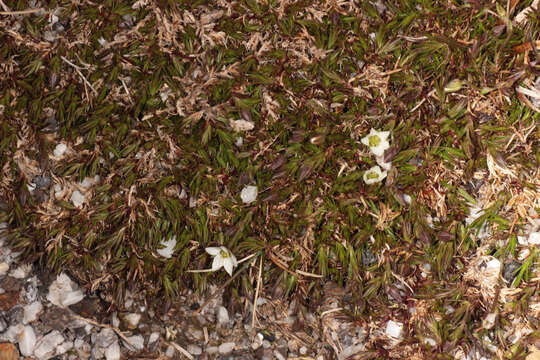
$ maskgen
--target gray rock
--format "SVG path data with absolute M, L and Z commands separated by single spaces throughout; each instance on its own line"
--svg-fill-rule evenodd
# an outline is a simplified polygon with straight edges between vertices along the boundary
M 91 347 L 90 344 L 81 339 L 76 339 L 74 342 L 74 347 L 76 350 L 80 359 L 86 359 L 90 358 L 91 351 Z
M 147 345 L 147 347 L 148 351 L 153 352 L 156 350 L 160 343 L 160 341 L 159 343 L 160 333 L 156 331 L 152 333 L 151 333 L 148 340 Z
M 46 174 L 39 176 L 35 177 L 33 181 L 37 186 L 40 189 L 47 189 L 49 188 L 51 183 L 51 179 L 49 175 L 47 174 Z
M 41 312 L 43 308 L 41 302 L 37 301 L 32 303 L 25 306 L 24 309 L 23 323 L 26 324 L 30 323 L 36 320 Z
M 108 360 L 120 360 L 121 356 L 121 351 L 120 346 L 118 342 L 115 342 L 105 350 L 105 358 Z
M 502 272 L 502 276 L 508 283 L 508 285 L 511 285 L 517 274 L 519 269 L 522 265 L 522 263 L 515 261 L 511 261 L 511 262 L 504 264 L 503 270 Z
M 129 344 L 124 341 L 124 343 L 130 351 L 139 351 L 144 349 L 144 339 L 142 335 L 136 335 L 126 338 L 129 342 Z
M 230 321 L 229 315 L 227 310 L 225 307 L 221 306 L 219 306 L 217 310 L 217 319 L 218 325 L 222 327 L 226 327 L 229 325 Z
M 35 347 L 36 343 L 36 335 L 33 328 L 30 326 L 25 326 L 22 332 L 18 337 L 19 347 L 20 351 L 23 356 L 31 356 L 34 352 Z
M 67 352 L 73 348 L 73 342 L 71 341 L 66 341 L 64 342 L 56 348 L 56 355 L 61 355 Z
M 127 328 L 131 330 L 136 329 L 139 323 L 141 318 L 141 314 L 135 313 L 129 313 L 127 314 L 121 316 L 121 317 L 126 327 Z
M 357 344 L 355 344 L 345 348 L 344 350 L 343 348 L 343 355 L 347 358 L 357 354 L 365 349 L 365 345 L 361 343 Z
M 93 336 L 93 337 L 92 341 L 95 346 L 103 348 L 107 348 L 108 347 L 114 343 L 117 342 L 117 336 L 115 332 L 111 329 L 109 328 L 103 328 L 97 335 Z
M 377 258 L 375 254 L 369 249 L 366 248 L 362 253 L 362 256 L 361 261 L 363 266 L 370 266 L 376 263 L 377 262 Z
M 91 352 L 92 356 L 92 359 L 103 359 L 105 356 L 105 349 L 98 347 L 93 347 Z
M 211 355 L 215 354 L 219 352 L 219 348 L 216 346 L 211 346 L 206 348 L 206 353 L 210 355 Z
M 174 356 L 175 352 L 175 350 L 173 346 L 169 345 L 165 353 L 166 356 L 170 358 L 172 358 Z
M 286 360 L 287 358 L 287 353 L 286 349 L 280 349 L 282 350 L 277 349 L 275 350 L 274 351 L 274 355 L 276 359 L 281 360 Z
M 39 359 L 47 359 L 51 358 L 55 356 L 57 347 L 64 342 L 64 338 L 60 332 L 55 329 L 48 334 L 43 337 L 36 345 L 34 352 L 34 356 Z
M 24 314 L 24 308 L 18 305 L 17 305 L 12 308 L 6 312 L 6 317 L 7 319 L 10 324 L 19 324 L 19 323 L 23 322 Z
M 7 326 L 7 323 L 3 316 L 0 316 L 0 333 L 6 330 Z
M 186 349 L 190 354 L 195 355 L 201 355 L 202 353 L 202 348 L 197 345 L 193 344 L 189 344 Z
M 2 341 L 6 341 L 14 343 L 16 343 L 18 340 L 19 335 L 22 333 L 25 328 L 22 324 L 18 323 L 16 325 L 12 325 L 8 328 L 6 332 L 2 334 L 0 334 L 0 338 Z
M 8 263 L 4 262 L 0 263 L 0 276 L 2 276 L 8 273 L 10 267 Z
M 233 342 L 226 342 L 228 343 L 223 343 L 220 345 L 218 350 L 220 354 L 226 355 L 231 353 L 233 350 L 236 344 Z

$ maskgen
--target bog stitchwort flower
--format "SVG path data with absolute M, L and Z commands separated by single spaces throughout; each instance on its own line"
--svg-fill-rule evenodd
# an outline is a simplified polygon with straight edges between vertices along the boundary
M 382 181 L 387 175 L 387 171 L 381 171 L 381 168 L 378 166 L 374 166 L 368 170 L 364 173 L 363 178 L 366 184 L 373 184 Z
M 369 134 L 360 140 L 362 143 L 370 148 L 370 149 L 375 156 L 380 157 L 384 155 L 384 151 L 390 147 L 388 139 L 390 132 L 388 131 L 378 131 L 374 129 L 371 129 Z
M 214 257 L 212 265 L 212 271 L 216 271 L 223 267 L 224 267 L 228 274 L 232 277 L 233 268 L 237 266 L 238 264 L 236 257 L 224 246 L 218 247 L 209 247 L 205 249 L 207 253 Z

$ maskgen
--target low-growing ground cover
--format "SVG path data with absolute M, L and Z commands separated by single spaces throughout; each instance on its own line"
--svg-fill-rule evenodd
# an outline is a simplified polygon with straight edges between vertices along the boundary
M 516 358 L 534 350 L 540 307 L 538 292 L 536 234 L 540 226 L 539 115 L 537 2 L 525 1 L 262 1 L 64 1 L 3 1 L 0 16 L 0 112 L 1 220 L 8 223 L 11 243 L 28 259 L 56 271 L 67 271 L 88 289 L 109 292 L 120 307 L 126 289 L 145 289 L 149 297 L 161 293 L 172 299 L 191 288 L 204 293 L 209 283 L 222 284 L 231 304 L 254 300 L 255 294 L 281 295 L 314 309 L 324 301 L 329 282 L 347 290 L 338 311 L 368 329 L 365 352 L 358 358 L 397 357 L 441 358 L 473 356 Z M 387 131 L 388 138 L 365 139 L 372 130 Z M 389 141 L 381 156 L 379 143 Z

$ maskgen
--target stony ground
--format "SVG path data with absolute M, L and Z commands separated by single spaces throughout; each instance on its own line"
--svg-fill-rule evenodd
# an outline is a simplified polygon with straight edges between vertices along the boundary
M 191 294 L 183 296 L 173 303 L 166 302 L 160 307 L 152 306 L 152 310 L 142 297 L 129 293 L 121 310 L 116 308 L 101 294 L 85 292 L 65 274 L 55 276 L 30 265 L 21 265 L 17 260 L 18 255 L 5 245 L 5 230 L 0 235 L 0 360 L 29 359 L 165 359 L 169 358 L 208 359 L 327 359 L 338 353 L 338 358 L 344 359 L 364 349 L 365 329 L 345 319 L 336 318 L 339 303 L 345 294 L 345 290 L 330 286 L 328 302 L 314 314 L 294 301 L 286 305 L 281 301 L 259 297 L 256 302 L 257 310 L 256 326 L 252 332 L 252 319 L 225 307 L 221 291 L 213 286 L 207 298 Z M 252 307 L 246 310 L 252 313 Z

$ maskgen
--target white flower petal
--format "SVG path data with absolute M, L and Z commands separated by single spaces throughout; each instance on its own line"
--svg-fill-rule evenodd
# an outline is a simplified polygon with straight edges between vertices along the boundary
M 362 144 L 368 146 L 373 153 L 377 156 L 382 156 L 386 150 L 390 147 L 388 140 L 390 135 L 390 131 L 378 131 L 374 129 L 371 129 L 368 135 L 361 139 Z M 376 137 L 379 139 L 374 143 L 370 142 L 371 137 Z
M 385 170 L 390 170 L 392 163 L 390 162 L 385 162 L 384 160 L 384 156 L 377 156 L 376 159 L 378 165 Z
M 382 172 L 379 166 L 375 166 L 365 172 L 363 176 L 363 180 L 364 180 L 366 184 L 371 184 L 379 182 L 383 180 L 387 175 L 387 171 Z
M 369 147 L 369 135 L 366 136 L 361 139 L 361 143 Z
M 232 262 L 234 267 L 238 266 L 238 262 L 236 256 L 230 252 Z
M 378 133 L 377 131 L 377 135 L 384 141 L 387 141 L 390 135 L 390 131 L 380 131 Z
M 225 269 L 230 276 L 232 276 L 233 267 L 233 262 L 231 258 L 227 258 L 226 260 L 225 258 L 223 265 Z
M 220 253 L 221 249 L 220 247 L 209 247 L 205 249 L 206 252 L 212 256 L 216 256 Z
M 220 256 L 215 256 L 212 265 L 212 271 L 216 271 L 220 269 L 224 264 L 224 259 Z
M 383 156 L 385 151 L 390 147 L 389 143 L 386 141 L 381 140 L 381 141 L 378 145 L 374 147 L 370 147 L 370 149 L 375 156 L 379 157 Z

